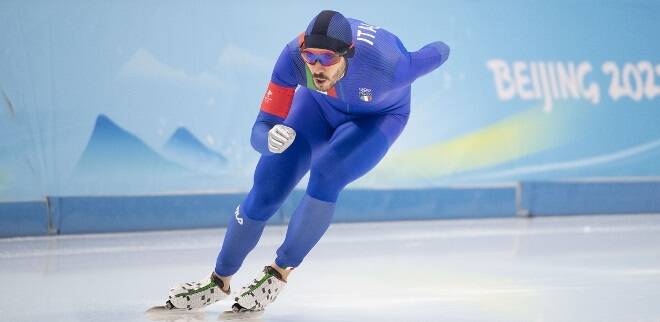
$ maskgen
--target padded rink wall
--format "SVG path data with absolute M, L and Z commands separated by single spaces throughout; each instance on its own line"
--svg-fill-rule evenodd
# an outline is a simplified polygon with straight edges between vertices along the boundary
M 660 181 L 647 181 L 605 182 L 523 182 L 512 186 L 447 188 L 402 190 L 345 190 L 340 197 L 334 222 L 366 222 L 371 221 L 514 217 L 660 213 Z M 150 196 L 62 197 L 50 197 L 41 202 L 0 203 L 0 237 L 35 235 L 89 233 L 222 227 L 234 219 L 233 209 L 244 199 L 244 194 L 175 195 Z M 268 224 L 285 224 L 303 195 L 303 191 L 295 191 L 278 212 L 271 219 Z
M 0 1 L 0 210 L 0 237 L 215 227 L 225 226 L 252 184 L 252 175 L 259 156 L 250 146 L 250 132 L 273 67 L 284 45 L 296 37 L 326 4 L 256 1 L 249 3 L 226 1 L 45 1 Z M 540 2 L 517 0 L 490 2 L 423 1 L 414 3 L 336 0 L 331 8 L 364 21 L 361 31 L 376 41 L 381 28 L 397 34 L 410 52 L 440 39 L 451 47 L 451 55 L 443 66 L 413 83 L 411 113 L 406 129 L 380 164 L 340 195 L 335 222 L 469 218 L 660 213 L 660 41 L 660 1 L 645 0 L 598 3 L 563 0 Z M 286 223 L 302 195 L 303 183 L 270 221 L 274 224 Z

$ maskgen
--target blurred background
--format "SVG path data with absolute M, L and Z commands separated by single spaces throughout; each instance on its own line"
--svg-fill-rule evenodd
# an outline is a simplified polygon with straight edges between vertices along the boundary
M 451 46 L 451 57 L 442 67 L 413 83 L 412 114 L 406 130 L 377 168 L 348 187 L 340 197 L 336 221 L 356 221 L 660 212 L 660 43 L 658 39 L 660 5 L 654 1 L 426 1 L 404 2 L 335 1 L 330 3 L 198 1 L 24 1 L 4 0 L 0 2 L 0 198 L 0 236 L 15 236 L 224 226 L 252 183 L 252 174 L 259 156 L 249 145 L 249 134 L 276 59 L 283 46 L 303 31 L 310 19 L 322 9 L 333 9 L 398 34 L 410 52 L 438 39 Z M 271 223 L 285 223 L 302 192 L 293 194 Z

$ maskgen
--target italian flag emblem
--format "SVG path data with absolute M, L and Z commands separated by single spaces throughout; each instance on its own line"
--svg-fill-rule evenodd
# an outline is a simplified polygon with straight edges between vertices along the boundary
M 373 98 L 372 94 L 372 90 L 368 88 L 359 88 L 359 97 L 361 101 L 366 102 L 371 102 Z

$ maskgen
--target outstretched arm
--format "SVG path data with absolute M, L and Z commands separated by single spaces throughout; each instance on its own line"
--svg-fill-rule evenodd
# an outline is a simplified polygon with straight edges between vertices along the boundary
M 397 78 L 401 85 L 409 85 L 416 79 L 436 69 L 446 61 L 449 55 L 450 49 L 446 44 L 440 41 L 437 41 L 429 44 L 414 52 L 409 52 L 402 60 L 397 70 Z

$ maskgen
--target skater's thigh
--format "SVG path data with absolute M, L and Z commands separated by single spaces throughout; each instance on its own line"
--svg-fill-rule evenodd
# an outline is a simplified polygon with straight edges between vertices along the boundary
M 331 138 L 327 147 L 312 161 L 311 168 L 310 185 L 307 190 L 314 197 L 327 201 L 334 201 L 339 191 L 346 185 L 367 173 L 384 157 L 389 148 L 404 128 L 407 121 L 407 116 L 390 114 L 362 118 L 347 122 L 339 126 Z
M 345 123 L 338 127 L 329 142 L 327 151 L 319 162 L 327 169 L 338 171 L 344 173 L 349 172 L 354 176 L 360 176 L 366 173 L 382 159 L 389 148 L 399 135 L 403 129 L 407 121 L 407 117 L 399 115 L 382 115 L 357 119 L 353 121 Z
M 331 136 L 332 130 L 319 111 L 319 105 L 306 90 L 299 90 L 295 94 L 291 111 L 283 123 L 296 131 L 296 136 L 291 146 L 281 153 L 266 155 L 261 156 L 254 173 L 253 185 L 242 207 L 251 219 L 260 220 L 267 220 L 279 208 L 284 200 L 309 169 L 313 151 L 318 147 L 327 143 Z
M 283 124 L 292 128 L 296 131 L 296 140 L 304 140 L 310 147 L 312 151 L 327 143 L 333 134 L 333 129 L 324 116 L 321 110 L 321 106 L 312 96 L 308 89 L 304 88 L 300 88 L 295 94 L 289 114 Z

